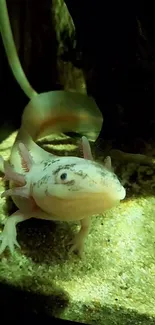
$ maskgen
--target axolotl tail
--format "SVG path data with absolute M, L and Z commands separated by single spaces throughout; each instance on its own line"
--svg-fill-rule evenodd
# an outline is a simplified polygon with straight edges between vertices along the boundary
M 96 141 L 102 127 L 103 119 L 102 114 L 96 104 L 93 98 L 81 93 L 65 91 L 49 91 L 51 92 L 42 93 L 32 98 L 28 104 L 25 108 L 22 118 L 22 125 L 27 131 L 34 141 L 40 137 L 45 136 L 52 133 L 75 132 L 86 136 L 90 140 Z

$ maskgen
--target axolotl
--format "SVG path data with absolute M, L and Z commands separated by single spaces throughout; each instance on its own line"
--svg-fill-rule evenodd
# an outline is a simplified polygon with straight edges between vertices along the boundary
M 10 250 L 13 254 L 15 246 L 19 246 L 17 239 L 16 225 L 21 222 L 30 218 L 35 218 L 64 221 L 80 221 L 81 225 L 81 229 L 73 239 L 70 251 L 77 250 L 80 254 L 83 250 L 85 239 L 89 232 L 91 216 L 101 213 L 112 207 L 125 198 L 126 193 L 124 188 L 113 171 L 110 157 L 106 157 L 104 165 L 94 161 L 92 155 L 90 146 L 88 140 L 96 140 L 102 127 L 103 117 L 94 100 L 86 94 L 68 91 L 51 91 L 39 94 L 35 91 L 29 82 L 24 72 L 19 59 L 12 32 L 6 2 L 6 0 L 0 0 L 0 30 L 8 62 L 16 81 L 30 100 L 24 110 L 20 128 L 10 154 L 9 162 L 4 161 L 1 157 L 2 167 L 5 174 L 5 179 L 9 180 L 9 189 L 1 195 L 6 196 L 10 195 L 18 209 L 12 216 L 7 219 L 0 237 L 1 242 L 0 251 L 0 255 L 8 245 Z M 72 131 L 82 135 L 83 158 L 66 156 L 57 156 L 47 152 L 36 143 L 37 139 L 51 133 L 63 133 Z
M 90 228 L 91 216 L 101 213 L 111 208 L 125 198 L 126 193 L 124 188 L 113 171 L 110 157 L 106 158 L 103 164 L 94 161 L 92 155 L 90 145 L 86 136 L 82 137 L 83 158 L 68 156 L 56 156 L 46 151 L 33 140 L 40 134 L 44 132 L 50 119 L 50 125 L 55 129 L 63 129 L 70 123 L 71 113 L 74 109 L 63 111 L 51 109 L 51 105 L 45 105 L 44 97 L 47 97 L 47 93 L 36 96 L 32 99 L 27 106 L 23 114 L 21 126 L 12 149 L 9 162 L 4 161 L 4 167 L 5 179 L 10 180 L 10 188 L 1 195 L 4 196 L 11 196 L 18 209 L 18 210 L 9 217 L 6 222 L 0 237 L 1 242 L 0 251 L 0 255 L 8 246 L 12 254 L 14 251 L 14 247 L 18 246 L 16 224 L 31 218 L 37 218 L 49 220 L 55 220 L 71 222 L 80 221 L 82 227 L 73 239 L 70 251 L 77 251 L 82 254 L 85 240 Z M 74 118 L 82 120 L 77 110 Z M 65 94 L 61 91 L 56 94 L 59 95 L 59 100 Z M 39 111 L 39 103 L 43 109 Z M 91 113 L 88 119 L 91 120 Z M 69 95 L 74 97 L 74 93 Z

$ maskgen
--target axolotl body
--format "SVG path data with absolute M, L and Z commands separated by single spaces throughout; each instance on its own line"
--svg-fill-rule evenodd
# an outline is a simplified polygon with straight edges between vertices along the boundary
M 71 251 L 75 250 L 82 254 L 85 240 L 89 232 L 91 216 L 101 213 L 111 208 L 124 199 L 126 194 L 124 188 L 113 171 L 111 165 L 111 161 L 110 156 L 106 158 L 103 164 L 94 161 L 92 155 L 88 139 L 84 135 L 82 138 L 83 158 L 66 156 L 56 156 L 46 151 L 36 144 L 35 140 L 39 135 L 45 132 L 50 119 L 50 126 L 55 130 L 63 131 L 69 128 L 68 124 L 72 117 L 78 129 L 84 125 L 83 120 L 91 121 L 94 117 L 89 113 L 81 115 L 72 107 L 69 112 L 67 106 L 64 110 L 54 109 L 50 101 L 48 106 L 45 99 L 50 96 L 47 92 L 46 94 L 41 94 L 32 99 L 25 109 L 22 120 L 21 126 L 11 152 L 10 158 L 10 162 L 4 162 L 4 167 L 5 179 L 10 180 L 10 189 L 4 192 L 1 196 L 11 196 L 18 209 L 14 214 L 7 219 L 0 237 L 1 242 L 0 251 L 0 255 L 8 246 L 12 254 L 14 251 L 14 247 L 19 245 L 17 241 L 16 224 L 30 218 L 37 218 L 49 220 L 69 221 L 80 221 L 81 225 L 81 229 L 76 235 L 72 242 Z M 40 102 L 42 109 L 39 114 L 39 106 Z M 61 92 L 59 92 L 59 99 L 60 103 Z M 70 95 L 74 97 L 74 93 Z

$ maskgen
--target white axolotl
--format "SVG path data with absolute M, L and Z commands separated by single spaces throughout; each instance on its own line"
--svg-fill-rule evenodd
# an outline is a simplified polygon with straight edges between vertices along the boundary
M 10 158 L 10 162 L 4 162 L 5 179 L 10 180 L 10 189 L 4 192 L 2 196 L 11 196 L 18 209 L 12 216 L 7 219 L 5 226 L 0 238 L 2 242 L 0 248 L 0 254 L 8 246 L 12 254 L 15 245 L 19 246 L 16 237 L 16 224 L 30 218 L 37 218 L 50 220 L 69 221 L 81 221 L 81 228 L 73 240 L 70 251 L 77 251 L 82 254 L 85 239 L 89 231 L 91 216 L 97 214 L 102 213 L 116 205 L 119 201 L 124 199 L 126 194 L 125 190 L 112 169 L 110 156 L 106 158 L 104 164 L 101 164 L 93 161 L 89 142 L 85 136 L 82 136 L 83 158 L 67 156 L 56 156 L 46 151 L 35 143 L 34 138 L 45 132 L 45 128 L 50 120 L 50 124 L 56 131 L 56 119 L 57 121 L 57 129 L 67 129 L 67 125 L 70 123 L 71 113 L 74 109 L 74 119 L 77 118 L 79 127 L 82 118 L 77 110 L 75 112 L 73 105 L 69 115 L 67 108 L 63 113 L 58 110 L 54 110 L 52 105 L 44 105 L 46 101 L 41 102 L 44 97 L 47 98 L 47 92 L 34 97 L 29 103 L 24 111 L 21 126 L 11 152 Z M 44 114 L 40 114 L 39 103 L 43 110 Z M 86 119 L 91 121 L 91 115 L 88 114 Z M 61 97 L 61 92 L 59 92 L 59 101 Z M 53 119 L 51 116 L 51 110 L 53 114 Z M 38 113 L 36 116 L 35 109 Z M 74 96 L 74 94 L 69 95 Z
M 10 180 L 10 189 L 1 195 L 6 196 L 10 195 L 18 209 L 12 216 L 7 219 L 2 233 L 0 237 L 1 242 L 0 251 L 0 255 L 8 245 L 12 254 L 14 251 L 14 247 L 19 245 L 17 241 L 16 225 L 21 222 L 30 218 L 36 218 L 52 220 L 69 221 L 74 221 L 79 220 L 81 223 L 81 228 L 79 232 L 73 240 L 71 251 L 76 250 L 81 253 L 83 249 L 85 239 L 89 231 L 90 223 L 90 217 L 95 214 L 99 214 L 112 207 L 123 199 L 126 195 L 125 190 L 112 170 L 110 157 L 106 159 L 104 165 L 97 163 L 93 161 L 91 151 L 88 140 L 91 139 L 95 141 L 99 134 L 101 129 L 103 120 L 102 115 L 95 102 L 92 98 L 84 94 L 66 91 L 50 91 L 45 93 L 39 94 L 34 90 L 27 79 L 20 63 L 13 38 L 7 9 L 6 0 L 0 0 L 0 30 L 4 46 L 10 67 L 15 78 L 18 83 L 30 100 L 23 113 L 21 126 L 14 144 L 11 151 L 10 159 L 10 163 L 2 161 L 6 179 Z M 82 139 L 83 152 L 84 158 L 72 157 L 58 157 L 47 152 L 36 144 L 37 139 L 51 133 L 68 132 L 71 131 L 86 135 Z

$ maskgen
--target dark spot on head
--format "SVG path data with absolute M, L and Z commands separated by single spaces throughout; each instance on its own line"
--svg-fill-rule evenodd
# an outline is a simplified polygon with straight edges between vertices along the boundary
M 37 185 L 39 188 L 42 184 L 46 184 L 48 181 L 50 177 L 49 175 L 47 175 L 43 176 L 37 183 Z
M 68 191 L 72 192 L 76 192 L 74 191 L 78 192 L 83 189 L 82 188 L 82 187 L 78 185 L 75 185 L 75 183 L 71 183 L 70 181 L 70 185 L 69 183 L 70 187 L 68 187 Z
M 60 171 L 64 169 L 68 169 L 69 170 L 76 165 L 75 162 L 74 164 L 70 164 L 64 165 L 62 167 L 62 165 L 58 167 L 55 171 L 53 171 L 54 176 L 55 175 Z
M 48 196 L 48 189 L 45 190 L 45 195 Z
M 54 160 L 50 161 L 52 160 L 44 161 L 43 162 L 44 166 L 43 171 L 47 168 L 51 166 L 51 165 L 60 161 L 60 159 L 56 159 Z
M 75 181 L 73 180 L 66 182 L 65 185 L 69 185 L 73 186 L 75 183 Z
M 51 161 L 44 161 L 43 164 L 44 164 L 43 171 L 47 169 L 45 168 L 49 168 L 47 167 L 51 166 Z
M 60 161 L 60 159 L 56 159 L 52 161 L 52 164 L 56 163 Z
M 73 180 L 71 180 L 62 184 L 65 186 L 69 186 L 67 185 L 72 186 L 75 184 L 75 181 Z M 54 184 L 58 184 L 56 181 Z
M 76 170 L 75 174 L 80 176 L 81 177 L 83 178 L 81 179 L 85 179 L 88 175 L 81 170 L 77 171 Z
M 107 174 L 107 170 L 100 170 L 100 174 L 102 177 L 106 177 Z

